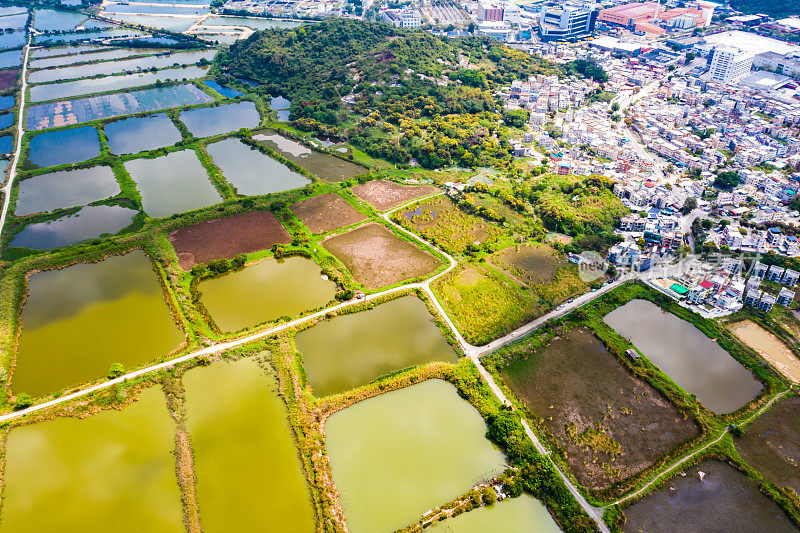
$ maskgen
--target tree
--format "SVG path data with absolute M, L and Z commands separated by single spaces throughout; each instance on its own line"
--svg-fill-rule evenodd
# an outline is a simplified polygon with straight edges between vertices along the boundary
M 107 375 L 108 379 L 114 379 L 124 374 L 125 370 L 124 366 L 120 362 L 116 362 L 111 365 Z
M 611 111 L 615 113 L 619 110 L 620 107 L 618 103 L 617 102 L 613 102 L 611 106 Z
M 739 184 L 740 180 L 738 172 L 734 171 L 723 171 L 718 173 L 714 181 L 714 186 L 720 189 L 726 190 L 730 190 Z
M 30 395 L 24 392 L 16 395 L 14 402 L 13 407 L 15 411 L 25 409 L 33 405 L 33 401 Z
M 696 197 L 688 197 L 684 202 L 680 210 L 683 215 L 687 215 L 692 211 L 697 208 L 698 203 Z
M 714 223 L 710 220 L 708 219 L 704 219 L 701 221 L 701 225 L 704 230 L 708 230 L 712 228 Z
M 797 194 L 793 199 L 789 201 L 788 206 L 790 210 L 799 211 L 800 211 L 800 194 Z
M 483 487 L 481 495 L 484 505 L 492 506 L 497 500 L 497 497 L 495 492 L 491 486 Z
M 529 118 L 530 114 L 527 110 L 523 109 L 514 110 L 508 111 L 503 115 L 503 119 L 506 124 L 511 127 L 519 128 L 523 128 L 527 122 Z

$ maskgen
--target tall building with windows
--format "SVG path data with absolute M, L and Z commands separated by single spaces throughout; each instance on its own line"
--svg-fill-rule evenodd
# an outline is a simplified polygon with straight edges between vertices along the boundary
M 498 1 L 492 0 L 479 0 L 478 5 L 478 20 L 482 22 L 487 21 L 502 22 L 504 19 L 504 4 Z
M 587 7 L 567 5 L 559 8 L 546 8 L 542 10 L 539 20 L 539 34 L 542 41 L 575 40 L 593 35 L 598 13 L 598 10 L 592 7 Z
M 735 83 L 745 76 L 748 75 L 753 64 L 754 56 L 752 53 L 744 52 L 735 47 L 725 46 L 721 46 L 714 49 L 709 71 L 710 75 L 713 80 L 725 83 Z

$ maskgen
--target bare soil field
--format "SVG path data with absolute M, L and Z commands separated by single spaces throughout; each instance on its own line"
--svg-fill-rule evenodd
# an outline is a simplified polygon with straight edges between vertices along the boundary
M 581 483 L 591 490 L 601 490 L 646 468 L 681 443 L 698 435 L 700 430 L 693 421 L 684 418 L 676 408 L 645 382 L 638 380 L 604 346 L 588 328 L 573 328 L 564 335 L 526 358 L 514 361 L 502 371 L 503 379 L 533 414 L 540 418 L 566 455 L 570 468 Z
M 745 432 L 743 437 L 735 439 L 735 447 L 749 465 L 763 473 L 766 479 L 781 486 L 790 487 L 800 494 L 800 397 L 792 396 L 779 402 L 763 415 L 744 428 Z
M 170 233 L 169 238 L 174 247 L 179 259 L 179 266 L 186 271 L 199 263 L 206 264 L 212 260 L 224 258 L 230 259 L 241 253 L 247 253 L 269 248 L 274 244 L 291 242 L 291 236 L 271 212 L 257 211 L 209 221 L 185 227 Z
M 797 532 L 796 528 L 777 504 L 759 490 L 758 484 L 727 463 L 711 459 L 707 459 L 685 470 L 685 476 L 678 475 L 647 497 L 625 509 L 626 520 L 621 530 L 627 532 L 637 532 L 644 531 L 656 533 L 726 531 L 747 532 Z
M 312 233 L 323 233 L 359 222 L 367 218 L 341 197 L 333 193 L 329 193 L 310 198 L 291 205 L 290 210 L 299 217 Z
M 394 182 L 383 180 L 376 180 L 355 186 L 351 189 L 359 198 L 367 202 L 379 211 L 385 211 L 401 205 L 415 199 L 436 193 L 438 190 L 436 187 L 424 185 L 412 186 L 406 186 L 398 184 Z
M 381 224 L 371 223 L 359 227 L 341 235 L 334 236 L 323 241 L 323 246 L 344 264 L 356 280 L 369 289 L 374 289 L 408 279 L 433 273 L 440 266 L 440 261 L 432 255 L 397 237 Z

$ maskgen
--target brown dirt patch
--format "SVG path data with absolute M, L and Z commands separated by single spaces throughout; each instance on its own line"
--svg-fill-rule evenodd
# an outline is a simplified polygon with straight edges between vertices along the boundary
M 388 210 L 401 205 L 415 199 L 436 193 L 438 189 L 432 186 L 406 186 L 398 184 L 394 182 L 383 180 L 375 180 L 363 184 L 357 185 L 352 188 L 353 192 L 361 199 L 367 202 L 380 211 Z
M 310 198 L 291 205 L 290 210 L 301 219 L 306 226 L 314 233 L 322 233 L 346 226 L 365 220 L 366 216 L 362 214 L 341 197 L 333 193 L 329 193 Z
M 169 238 L 174 247 L 179 259 L 179 264 L 182 269 L 187 270 L 200 263 L 206 264 L 212 260 L 224 258 L 230 259 L 241 253 L 247 253 L 269 248 L 274 244 L 291 242 L 291 236 L 271 212 L 257 211 L 209 221 L 179 229 L 170 233 Z
M 551 280 L 556 273 L 557 257 L 555 250 L 547 246 L 527 245 L 514 245 L 491 255 L 491 262 L 502 268 L 521 283 L 531 285 L 545 282 Z
M 602 490 L 645 469 L 681 443 L 698 435 L 699 427 L 690 420 L 683 418 L 677 408 L 646 383 L 634 377 L 587 328 L 574 328 L 538 351 L 512 363 L 502 371 L 503 378 L 531 412 L 540 419 L 564 451 L 569 465 L 579 482 L 591 490 Z
M 800 494 L 800 396 L 791 396 L 790 398 L 781 400 L 763 415 L 744 428 L 745 432 L 743 437 L 735 439 L 735 446 L 747 463 L 764 474 L 766 479 L 772 481 L 781 486 L 790 487 Z
M 434 272 L 440 264 L 439 260 L 430 254 L 399 238 L 382 225 L 377 223 L 371 223 L 359 227 L 346 233 L 323 240 L 323 246 L 344 264 L 356 280 L 369 289 L 374 289 Z

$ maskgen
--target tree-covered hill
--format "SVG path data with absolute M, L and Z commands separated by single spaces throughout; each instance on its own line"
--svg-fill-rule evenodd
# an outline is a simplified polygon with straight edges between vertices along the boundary
M 733 8 L 746 14 L 766 14 L 776 18 L 783 18 L 792 15 L 800 15 L 800 2 L 797 0 L 731 0 L 730 4 Z
M 292 100 L 291 117 L 297 127 L 345 136 L 370 154 L 405 164 L 413 158 L 421 165 L 430 168 L 453 164 L 494 164 L 510 160 L 510 147 L 501 127 L 501 110 L 493 95 L 494 89 L 537 73 L 565 75 L 560 67 L 489 39 L 476 37 L 453 39 L 442 38 L 422 32 L 396 29 L 386 24 L 345 19 L 332 19 L 292 30 L 265 30 L 235 44 L 219 56 L 219 68 L 231 75 L 260 81 L 263 94 L 280 94 Z

